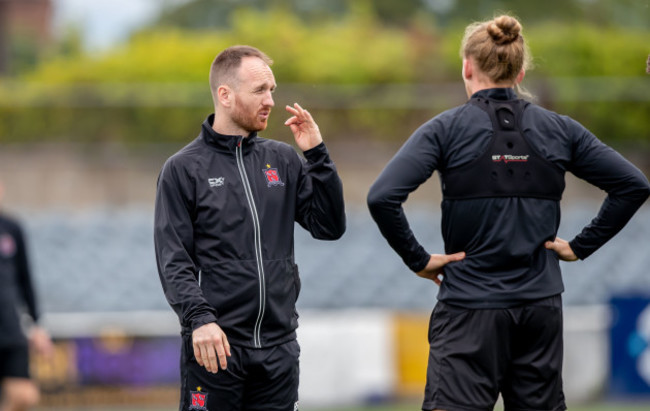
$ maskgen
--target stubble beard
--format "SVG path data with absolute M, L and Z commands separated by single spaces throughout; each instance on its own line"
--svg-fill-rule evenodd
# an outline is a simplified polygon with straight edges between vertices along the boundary
M 256 132 L 265 130 L 267 126 L 267 120 L 261 121 L 257 119 L 258 112 L 251 116 L 249 115 L 243 110 L 238 106 L 232 113 L 232 121 L 239 127 L 249 134 L 253 132 Z

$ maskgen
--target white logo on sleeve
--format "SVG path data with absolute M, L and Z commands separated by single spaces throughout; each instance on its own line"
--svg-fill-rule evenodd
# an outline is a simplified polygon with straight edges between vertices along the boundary
M 225 182 L 225 178 L 223 177 L 219 177 L 217 178 L 209 178 L 208 180 L 210 187 L 219 187 L 223 186 Z

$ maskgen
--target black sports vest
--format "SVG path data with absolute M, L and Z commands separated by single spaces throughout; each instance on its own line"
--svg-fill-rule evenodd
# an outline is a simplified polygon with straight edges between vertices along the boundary
M 565 188 L 564 171 L 554 164 L 538 154 L 527 141 L 521 127 L 521 119 L 524 109 L 529 103 L 521 99 L 506 101 L 474 97 L 466 104 L 472 104 L 482 109 L 490 116 L 494 133 L 488 149 L 477 158 L 469 163 L 441 172 L 443 199 L 450 200 L 492 197 L 529 197 L 555 200 L 559 201 Z

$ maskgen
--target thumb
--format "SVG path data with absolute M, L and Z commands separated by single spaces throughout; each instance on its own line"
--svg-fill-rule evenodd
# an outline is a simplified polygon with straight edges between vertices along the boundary
M 551 250 L 555 250 L 556 248 L 555 242 L 551 241 L 546 241 L 544 245 L 545 245 L 545 248 Z
M 453 261 L 459 261 L 465 258 L 466 254 L 465 252 L 460 252 L 456 253 L 448 255 L 448 261 L 452 262 Z

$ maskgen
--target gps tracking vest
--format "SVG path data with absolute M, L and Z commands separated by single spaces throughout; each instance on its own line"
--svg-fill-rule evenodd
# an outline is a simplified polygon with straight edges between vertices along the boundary
M 559 201 L 565 188 L 564 171 L 554 164 L 541 156 L 529 145 L 520 127 L 523 110 L 529 103 L 522 100 L 505 101 L 481 98 L 473 98 L 467 103 L 477 106 L 488 114 L 493 126 L 493 136 L 488 150 L 469 163 L 446 170 L 441 175 L 443 198 L 449 200 L 495 197 L 529 197 L 555 200 Z

